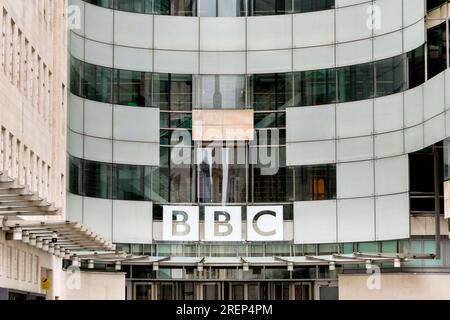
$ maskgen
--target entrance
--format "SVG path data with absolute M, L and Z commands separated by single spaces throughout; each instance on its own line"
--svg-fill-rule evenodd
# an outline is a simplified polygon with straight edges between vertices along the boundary
M 138 300 L 313 300 L 312 287 L 312 282 L 265 281 L 257 282 L 225 282 L 164 281 L 160 282 L 137 282 L 133 283 L 133 299 Z
M 260 300 L 261 294 L 260 295 L 261 287 L 260 283 L 242 283 L 236 282 L 238 283 L 230 283 L 229 290 L 229 296 L 230 300 Z

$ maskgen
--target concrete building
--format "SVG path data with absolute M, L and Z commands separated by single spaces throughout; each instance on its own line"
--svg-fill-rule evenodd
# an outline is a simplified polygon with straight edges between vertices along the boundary
M 132 260 L 123 259 L 128 299 L 274 299 L 435 298 L 423 287 L 449 282 L 450 250 L 444 204 L 446 165 L 445 139 L 449 137 L 449 62 L 448 23 L 449 9 L 447 1 L 403 0 L 325 0 L 321 1 L 237 0 L 73 0 L 69 1 L 72 23 L 68 40 L 70 89 L 68 95 L 68 173 L 67 216 L 91 227 L 122 250 L 136 257 Z M 375 289 L 367 283 L 380 270 L 386 285 Z M 441 298 L 450 298 L 444 289 Z
M 125 278 L 123 273 L 110 274 L 105 282 L 104 275 L 97 273 L 73 273 L 75 269 L 63 268 L 63 259 L 79 261 L 77 254 L 89 255 L 96 251 L 104 251 L 109 254 L 114 254 L 114 245 L 76 222 L 65 222 L 67 78 L 67 1 L 38 0 L 34 1 L 0 0 L 0 161 L 0 300 L 37 299 L 71 299 L 82 293 L 86 298 L 115 299 L 125 298 L 123 289 Z M 93 278 L 97 286 L 88 285 Z

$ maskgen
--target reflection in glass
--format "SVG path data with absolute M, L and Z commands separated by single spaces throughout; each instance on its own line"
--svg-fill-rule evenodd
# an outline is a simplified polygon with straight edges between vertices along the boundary
M 269 15 L 286 14 L 292 12 L 292 0 L 249 0 L 249 9 L 250 15 L 255 16 L 265 15 Z
M 427 37 L 428 59 L 428 77 L 429 79 L 433 77 L 447 68 L 447 48 L 446 44 L 447 38 L 446 24 L 444 20 L 442 23 L 434 27 L 427 30 Z
M 292 97 L 292 73 L 281 73 L 279 74 L 258 74 L 252 76 L 253 104 L 253 108 L 256 110 L 275 110 L 284 109 L 291 104 Z
M 153 76 L 153 102 L 155 106 L 159 106 L 163 110 L 183 110 L 190 111 L 192 102 L 192 75 L 170 74 L 155 74 Z
M 314 166 L 302 166 L 295 169 L 295 199 L 298 201 L 324 200 L 335 199 L 336 195 L 336 169 L 335 165 L 318 165 Z
M 200 108 L 228 109 L 245 108 L 245 84 L 246 86 L 245 76 L 239 75 L 206 75 L 198 77 L 198 95 L 200 100 L 198 103 Z
M 241 203 L 246 201 L 246 163 L 245 148 L 232 148 L 210 147 L 208 148 L 201 148 L 197 149 L 198 193 L 199 201 L 203 203 Z M 242 153 L 244 157 L 242 162 Z
M 409 79 L 408 88 L 411 89 L 416 87 L 424 83 L 425 79 L 425 62 L 424 53 L 425 55 L 424 44 L 416 49 L 407 53 L 408 63 L 408 73 Z
M 335 0 L 294 0 L 294 12 L 310 12 L 314 11 L 325 10 L 334 8 L 335 4 Z
M 89 161 L 85 161 L 83 167 L 84 186 L 85 190 L 84 195 L 88 197 L 103 198 L 111 198 L 111 190 L 112 164 Z
M 246 15 L 245 4 L 245 0 L 200 0 L 199 12 L 199 16 L 206 17 L 233 17 L 244 16 Z
M 406 90 L 406 58 L 405 54 L 395 57 L 378 61 L 374 63 L 376 75 L 376 96 L 383 96 L 400 92 Z
M 336 102 L 336 73 L 335 69 L 322 69 L 324 70 L 308 71 L 304 71 L 295 73 L 295 91 L 294 104 L 300 106 L 307 106 L 324 104 L 328 104 Z
M 366 99 L 373 98 L 374 94 L 374 72 L 372 63 L 366 63 L 357 65 L 342 67 L 337 69 L 339 90 L 339 102 L 347 102 Z
M 83 81 L 84 87 L 84 93 L 87 99 L 107 103 L 111 103 L 112 91 L 112 78 L 113 76 L 111 68 L 104 67 L 91 64 L 84 62 L 84 77 Z
M 116 83 L 115 90 L 116 88 L 116 103 L 118 104 L 132 106 L 152 106 L 151 95 L 151 73 L 124 70 L 116 69 L 115 79 Z

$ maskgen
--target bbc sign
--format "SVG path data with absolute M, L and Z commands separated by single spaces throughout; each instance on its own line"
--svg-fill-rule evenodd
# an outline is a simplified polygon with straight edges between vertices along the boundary
M 247 206 L 246 240 L 242 237 L 242 212 L 241 207 L 235 206 L 205 206 L 204 229 L 204 241 L 241 241 L 245 240 L 250 241 L 283 241 L 283 206 Z M 163 206 L 163 241 L 200 241 L 200 235 L 199 206 Z

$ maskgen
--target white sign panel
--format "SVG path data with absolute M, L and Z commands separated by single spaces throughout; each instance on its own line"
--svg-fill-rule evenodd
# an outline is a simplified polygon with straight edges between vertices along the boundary
M 214 206 L 209 207 L 205 207 L 205 237 L 204 241 L 241 241 L 242 236 L 241 207 L 233 206 Z
M 247 209 L 247 241 L 283 241 L 283 206 L 249 206 Z
M 242 208 L 237 206 L 205 206 L 204 235 L 204 241 L 233 241 L 237 242 L 242 241 L 283 241 L 283 206 L 247 206 L 247 235 L 246 240 L 242 235 Z M 163 241 L 200 241 L 199 228 L 200 224 L 199 219 L 199 206 L 163 206 Z
M 195 206 L 163 206 L 163 239 L 169 241 L 199 241 L 199 208 Z

